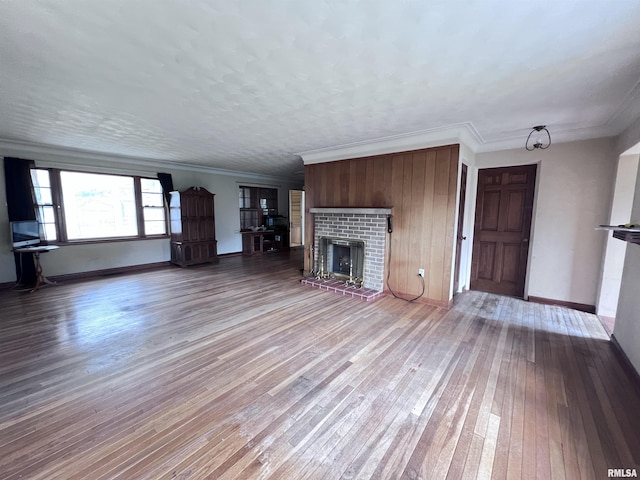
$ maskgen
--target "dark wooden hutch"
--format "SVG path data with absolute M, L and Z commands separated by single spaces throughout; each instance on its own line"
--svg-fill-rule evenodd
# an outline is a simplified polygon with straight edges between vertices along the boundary
M 202 187 L 192 187 L 182 191 L 171 191 L 170 208 L 171 236 L 171 262 L 180 266 L 185 266 L 211 262 L 218 263 L 215 230 L 214 195 Z

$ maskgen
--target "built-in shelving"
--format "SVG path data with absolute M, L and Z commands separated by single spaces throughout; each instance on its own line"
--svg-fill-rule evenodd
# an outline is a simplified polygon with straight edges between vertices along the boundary
M 640 244 L 640 228 L 627 228 L 618 226 L 608 225 L 601 225 L 595 228 L 598 230 L 611 230 L 613 233 L 613 237 L 617 239 L 631 243 Z

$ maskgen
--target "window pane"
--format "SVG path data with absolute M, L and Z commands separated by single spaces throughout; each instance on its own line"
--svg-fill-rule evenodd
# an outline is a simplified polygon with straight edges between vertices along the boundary
M 241 229 L 245 230 L 253 226 L 258 226 L 257 212 L 254 210 L 241 210 L 240 213 L 240 217 Z
M 55 219 L 54 210 L 52 206 L 41 206 L 43 207 L 39 207 L 40 212 L 41 220 L 44 223 L 55 223 Z
M 39 187 L 50 187 L 50 180 L 49 171 L 45 169 L 31 169 L 32 183 L 33 181 L 34 186 Z
M 145 222 L 150 221 L 164 221 L 165 216 L 164 213 L 164 209 L 157 207 L 146 207 L 143 209 L 144 219 Z
M 52 197 L 50 188 L 39 188 L 34 188 L 36 199 L 36 204 L 52 204 Z
M 142 193 L 142 200 L 143 206 L 148 206 L 163 207 L 164 203 L 163 202 L 163 195 L 154 193 Z
M 161 221 L 145 221 L 145 235 L 161 235 L 166 233 L 166 225 L 164 221 L 160 222 Z
M 44 229 L 45 239 L 49 241 L 53 241 L 57 239 L 57 233 L 55 224 L 51 223 L 47 223 L 42 225 Z
M 239 192 L 239 207 L 242 208 L 251 208 L 250 201 L 250 189 L 247 187 L 240 187 Z
M 66 220 L 67 235 L 70 240 L 75 239 L 104 238 L 113 237 L 134 236 L 138 235 L 137 226 L 134 187 L 133 178 L 120 176 L 63 171 L 60 175 Z
M 142 178 L 140 179 L 141 185 L 141 191 L 144 192 L 154 193 L 158 193 L 162 194 L 163 193 L 161 185 L 159 180 L 155 179 Z

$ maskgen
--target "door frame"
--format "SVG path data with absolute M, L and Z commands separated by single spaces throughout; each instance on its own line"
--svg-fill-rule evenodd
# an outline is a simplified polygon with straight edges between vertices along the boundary
M 305 244 L 305 190 L 291 189 L 288 192 L 288 213 L 289 229 L 290 233 L 289 238 L 289 247 L 293 248 L 300 247 L 304 248 Z M 296 192 L 300 192 L 301 209 L 300 213 L 301 217 L 300 219 L 301 223 L 301 245 L 292 245 L 292 237 L 291 233 L 292 223 L 292 210 L 291 208 L 292 202 L 291 198 L 294 191 Z
M 465 235 L 465 226 L 467 223 L 466 213 L 468 208 L 468 204 L 470 170 L 469 166 L 465 163 L 461 161 L 459 171 L 460 185 L 458 191 L 458 216 L 456 225 L 455 238 L 454 267 L 453 294 L 454 296 L 461 290 L 459 286 L 464 285 L 468 290 L 469 284 L 467 277 L 466 259 L 463 256 L 467 243 L 463 243 L 468 239 Z

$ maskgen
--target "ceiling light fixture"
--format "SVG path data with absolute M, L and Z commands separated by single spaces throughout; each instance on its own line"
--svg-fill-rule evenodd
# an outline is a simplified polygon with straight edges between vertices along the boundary
M 532 131 L 528 135 L 525 145 L 526 151 L 532 151 L 536 149 L 547 149 L 551 145 L 551 141 L 550 134 L 548 130 L 545 125 L 539 125 L 533 127 Z M 530 143 L 531 138 L 534 133 L 537 133 L 534 139 L 533 143 Z M 544 133 L 541 132 L 546 132 L 546 139 L 544 139 Z

